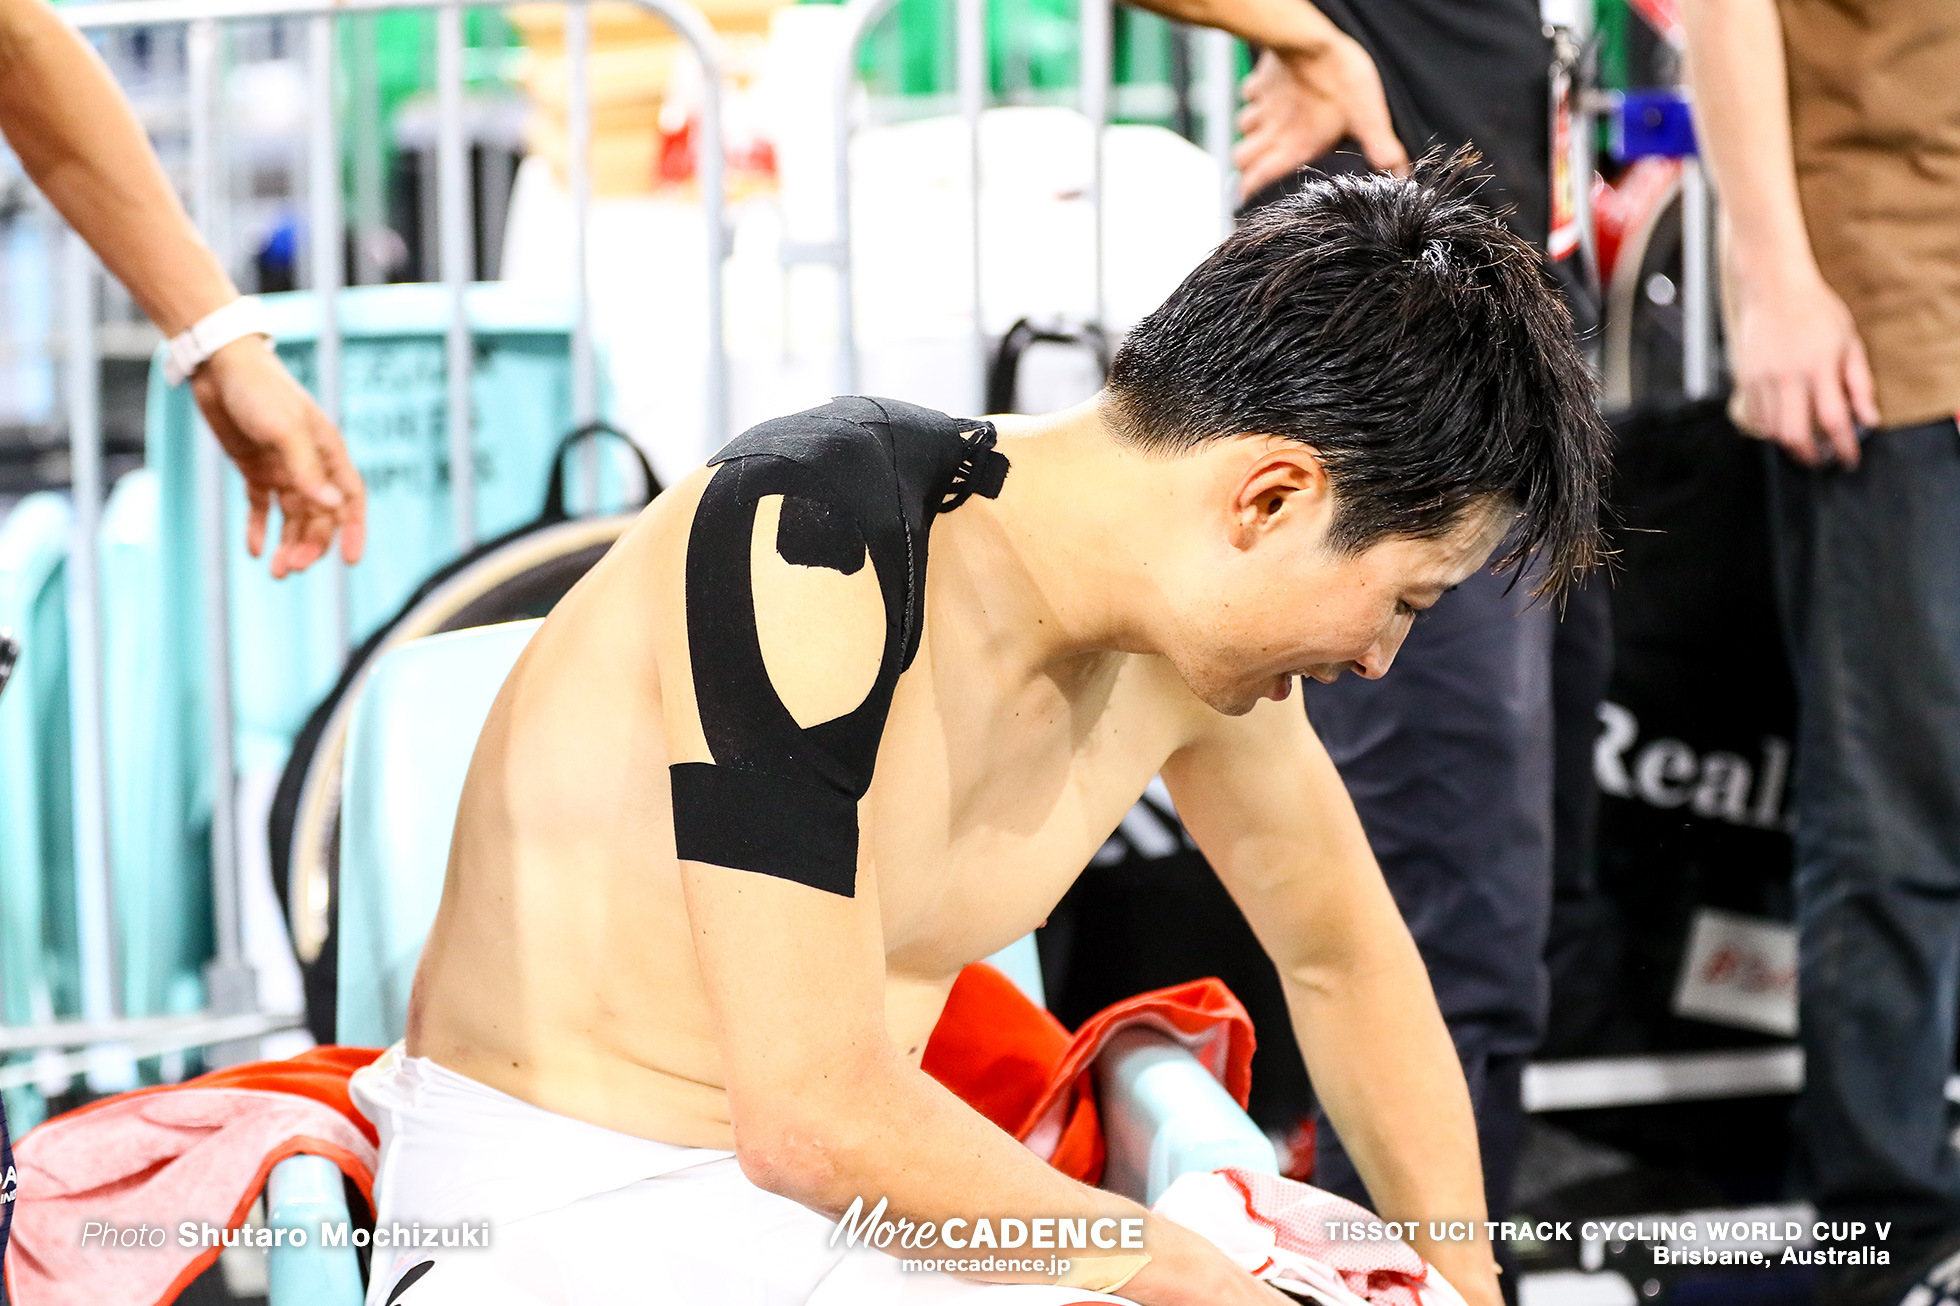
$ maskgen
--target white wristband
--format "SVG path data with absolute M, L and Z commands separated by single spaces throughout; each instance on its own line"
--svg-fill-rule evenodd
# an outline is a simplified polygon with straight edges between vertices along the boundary
M 240 297 L 222 306 L 168 341 L 166 347 L 165 378 L 173 386 L 182 383 L 216 352 L 237 340 L 249 335 L 271 336 L 263 304 L 256 297 Z

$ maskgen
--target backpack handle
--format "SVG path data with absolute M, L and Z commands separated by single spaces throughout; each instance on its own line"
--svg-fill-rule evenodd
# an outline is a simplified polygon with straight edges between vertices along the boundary
M 605 436 L 618 440 L 630 451 L 642 470 L 647 488 L 646 503 L 650 502 L 664 489 L 645 454 L 633 440 L 611 423 L 599 419 L 585 423 L 566 434 L 560 441 L 552 457 L 541 520 L 558 521 L 567 520 L 569 516 L 565 506 L 565 463 L 567 453 L 575 446 L 589 439 Z

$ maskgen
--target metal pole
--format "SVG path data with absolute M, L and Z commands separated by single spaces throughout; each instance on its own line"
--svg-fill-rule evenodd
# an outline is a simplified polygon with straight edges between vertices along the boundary
M 574 313 L 571 366 L 572 416 L 575 427 L 597 419 L 596 368 L 590 306 L 588 226 L 591 206 L 590 144 L 591 130 L 588 60 L 590 45 L 590 17 L 587 5 L 575 1 L 566 7 L 567 93 L 567 177 L 573 208 L 573 281 Z M 595 511 L 599 498 L 600 470 L 599 451 L 596 442 L 588 442 L 579 453 L 579 468 L 584 504 Z
M 1203 29 L 1196 34 L 1200 43 L 1203 89 L 1205 147 L 1218 167 L 1221 189 L 1220 196 L 1223 234 L 1230 234 L 1239 202 L 1239 178 L 1232 159 L 1237 105 L 1237 39 L 1229 33 L 1218 29 Z
M 376 18 L 370 14 L 350 18 L 349 39 L 354 48 L 348 69 L 352 173 L 352 227 L 355 233 L 355 256 L 347 279 L 354 284 L 375 284 L 385 281 L 387 270 L 380 265 L 376 243 L 386 220 L 383 192 L 380 93 L 375 66 L 379 56 Z
M 852 395 L 859 390 L 860 370 L 856 335 L 851 240 L 850 142 L 853 133 L 850 118 L 856 83 L 857 34 L 870 26 L 867 22 L 847 35 L 838 64 L 835 88 L 833 158 L 837 284 L 838 392 Z
M 1694 400 L 1708 396 L 1713 391 L 1712 358 L 1713 331 L 1710 244 L 1710 202 L 1706 177 L 1698 158 L 1689 157 L 1682 160 L 1681 182 L 1683 347 L 1683 380 L 1686 396 Z
M 706 291 L 707 341 L 706 452 L 713 453 L 728 439 L 728 373 L 724 324 L 724 266 L 731 242 L 725 215 L 725 153 L 721 115 L 722 80 L 712 30 L 689 32 L 683 29 L 701 63 L 704 92 L 701 109 L 702 135 L 698 166 L 708 238 Z M 678 28 L 674 13 L 664 14 Z M 696 14 L 696 20 L 703 29 L 707 24 Z
M 968 411 L 985 412 L 988 363 L 988 337 L 983 312 L 981 189 L 981 120 L 988 80 L 987 0 L 957 0 L 956 25 L 956 49 L 958 98 L 968 145 L 967 197 L 971 223 L 972 326 L 976 400 Z
M 461 8 L 448 2 L 437 13 L 438 148 L 437 181 L 441 276 L 450 298 L 451 316 L 446 338 L 447 426 L 453 518 L 458 554 L 469 551 L 475 541 L 475 487 L 471 408 L 472 342 L 467 315 L 466 292 L 473 270 L 469 160 L 463 120 L 463 37 Z
M 1081 0 L 1080 21 L 1080 85 L 1082 112 L 1088 118 L 1091 132 L 1091 164 L 1090 197 L 1094 210 L 1092 246 L 1094 322 L 1102 326 L 1106 319 L 1105 257 L 1104 242 L 1104 131 L 1108 118 L 1112 53 L 1111 0 Z
M 1600 291 L 1596 219 L 1593 210 L 1593 182 L 1596 170 L 1596 133 L 1591 108 L 1597 88 L 1597 51 L 1592 40 L 1596 25 L 1593 5 L 1583 3 L 1572 6 L 1571 28 L 1579 49 L 1573 73 L 1569 164 L 1574 187 L 1574 209 L 1579 222 L 1581 249 L 1588 280 L 1595 292 Z
M 837 270 L 838 391 L 847 395 L 859 390 L 859 361 L 855 328 L 851 241 L 851 187 L 849 147 L 852 134 L 851 113 L 857 85 L 857 54 L 863 39 L 896 0 L 847 0 L 833 86 L 833 157 L 835 220 L 835 242 L 830 256 Z
M 341 159 L 337 132 L 334 87 L 335 20 L 326 14 L 308 18 L 310 66 L 308 221 L 311 283 L 321 313 L 315 348 L 316 396 L 325 417 L 337 428 L 340 423 L 342 376 L 342 342 L 338 318 L 337 295 L 343 283 Z M 332 553 L 319 564 L 327 568 L 334 593 L 334 631 L 338 656 L 343 659 L 351 646 L 351 608 L 348 573 Z
M 208 722 L 213 775 L 211 849 L 215 956 L 206 973 L 209 1007 L 217 1015 L 251 1011 L 257 1003 L 255 975 L 244 959 L 240 902 L 233 723 L 224 468 L 221 450 L 209 434 L 196 441 L 195 496 L 206 565 L 205 607 L 209 697 Z M 187 35 L 190 120 L 192 216 L 201 230 L 210 231 L 219 210 L 214 163 L 216 136 L 213 98 L 217 80 L 218 29 L 214 20 L 202 19 L 191 22 Z M 214 1051 L 214 1058 L 223 1064 L 226 1055 Z
M 73 528 L 66 572 L 70 680 L 72 807 L 83 1016 L 91 1020 L 112 1020 L 121 1007 L 109 824 L 98 539 L 103 495 L 102 436 L 99 397 L 99 362 L 95 338 L 95 272 L 93 256 L 80 236 L 69 230 L 64 238 L 63 295 L 67 347 L 66 388 L 72 473 Z

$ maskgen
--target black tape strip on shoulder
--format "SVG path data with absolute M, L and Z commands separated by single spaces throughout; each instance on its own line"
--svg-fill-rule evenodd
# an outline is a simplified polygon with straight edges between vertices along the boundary
M 671 769 L 676 847 L 680 858 L 785 878 L 846 897 L 854 894 L 858 847 L 857 803 L 868 790 L 895 684 L 915 656 L 922 633 L 928 535 L 932 519 L 976 494 L 997 497 L 1009 468 L 990 427 L 894 401 L 852 397 L 752 428 L 723 449 L 695 512 L 685 563 L 686 620 L 697 709 L 713 763 L 676 763 Z M 770 682 L 757 634 L 749 551 L 758 501 L 774 494 L 784 498 L 774 546 L 785 561 L 853 574 L 870 558 L 887 614 L 879 672 L 866 699 L 851 712 L 805 729 L 797 724 Z

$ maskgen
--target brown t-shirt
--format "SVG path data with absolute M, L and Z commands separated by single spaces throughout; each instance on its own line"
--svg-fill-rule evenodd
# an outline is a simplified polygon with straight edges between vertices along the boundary
M 1883 423 L 1888 426 L 1912 425 L 1960 412 L 1960 0 L 1779 0 L 1786 48 L 1797 178 L 1812 246 L 1826 280 L 1846 301 L 1870 355 Z

